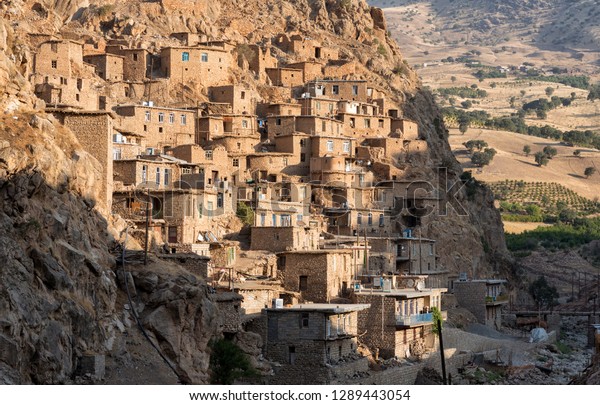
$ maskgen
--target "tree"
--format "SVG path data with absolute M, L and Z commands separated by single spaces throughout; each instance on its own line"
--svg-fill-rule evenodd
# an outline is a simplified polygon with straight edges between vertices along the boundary
M 594 167 L 588 167 L 584 170 L 584 174 L 586 178 L 586 179 L 593 175 L 596 171 L 596 168 Z
M 483 140 L 470 140 L 466 142 L 465 141 L 464 145 L 469 151 L 471 154 L 476 149 L 481 152 L 483 148 L 487 148 L 488 146 L 487 142 Z
M 589 93 L 586 100 L 593 101 L 597 99 L 600 99 L 600 83 L 597 84 L 592 86 L 591 85 Z
M 545 92 L 547 96 L 551 96 L 554 92 L 554 88 L 550 87 L 547 87 L 545 90 Z
M 538 152 L 534 155 L 535 161 L 541 168 L 541 166 L 545 166 L 548 164 L 549 160 L 547 156 L 547 155 L 542 152 Z
M 251 377 L 257 375 L 256 371 L 252 366 L 246 354 L 236 345 L 232 341 L 225 339 L 214 341 L 211 345 L 212 350 L 210 360 L 212 374 L 211 379 L 211 384 L 223 384 L 228 385 L 233 383 L 238 379 L 242 377 Z
M 468 100 L 464 100 L 466 101 L 461 102 L 461 106 L 466 109 L 468 109 L 472 107 L 472 101 Z
M 539 309 L 545 308 L 546 309 L 550 309 L 558 303 L 557 300 L 559 296 L 558 292 L 555 286 L 550 286 L 544 276 L 540 276 L 537 280 L 531 283 L 529 287 L 529 292 L 536 303 Z
M 537 118 L 541 119 L 545 119 L 547 118 L 547 114 L 546 110 L 541 109 L 537 109 L 536 112 L 536 114 Z
M 548 158 L 548 159 L 552 159 L 553 157 L 557 155 L 557 149 L 553 147 L 549 146 L 545 146 L 547 147 L 544 147 L 543 152 Z
M 451 79 L 452 83 L 455 83 L 457 80 L 456 76 L 451 76 Z
M 515 108 L 516 98 L 515 96 L 511 96 L 509 100 L 510 106 L 511 108 Z
M 529 145 L 525 145 L 523 148 L 523 153 L 528 157 L 531 152 L 531 146 Z
M 492 148 L 486 148 L 483 152 L 479 151 L 472 154 L 471 162 L 477 166 L 482 167 L 490 164 L 496 154 L 496 150 Z
M 571 92 L 570 94 L 571 100 L 575 100 L 576 98 L 576 92 Z
M 526 92 L 526 90 L 520 90 L 520 92 L 521 96 L 525 96 Z
M 450 105 L 453 106 L 456 104 L 456 98 L 454 97 L 449 97 L 448 102 L 449 100 Z
M 579 157 L 581 156 L 581 152 L 583 152 L 579 149 L 576 149 L 573 153 L 573 154 L 575 157 Z

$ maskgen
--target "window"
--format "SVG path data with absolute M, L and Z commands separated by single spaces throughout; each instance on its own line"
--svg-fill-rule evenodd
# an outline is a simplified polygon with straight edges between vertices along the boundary
M 57 69 L 57 60 L 53 60 L 52 59 L 51 64 L 52 69 Z
M 370 123 L 370 119 L 366 118 L 364 120 L 364 126 L 365 128 L 369 128 L 371 127 Z
M 305 162 L 306 160 L 306 155 L 305 153 L 301 153 L 300 156 L 300 162 Z
M 379 217 L 379 226 L 382 227 L 384 226 L 384 214 L 380 214 Z
M 241 99 L 244 100 L 245 98 L 245 91 L 241 91 Z
M 281 218 L 281 226 L 291 226 L 291 216 L 288 214 L 282 214 L 280 218 Z
M 332 88 L 332 94 L 337 95 L 339 94 L 339 85 L 333 85 Z
M 263 226 L 264 228 L 266 221 L 266 215 L 265 213 L 261 213 L 260 216 L 260 226 Z
M 358 213 L 357 216 L 357 225 L 362 225 L 362 213 Z
M 133 61 L 138 61 L 138 55 L 139 54 L 136 53 L 132 54 Z
M 223 206 L 223 193 L 218 193 L 217 196 L 217 208 L 222 208 Z
M 309 328 L 309 313 L 303 313 L 301 314 L 300 323 L 300 328 Z
M 383 119 L 379 119 L 378 123 L 378 127 L 380 128 L 384 128 L 384 121 Z
M 277 218 L 276 214 L 272 214 L 272 226 L 275 226 L 273 227 L 277 226 Z
M 164 185 L 167 186 L 170 184 L 171 177 L 171 173 L 172 169 L 165 169 L 164 172 Z
M 76 100 L 76 101 L 80 101 L 80 94 L 76 94 L 76 98 L 75 96 Z
M 147 165 L 143 165 L 142 168 L 142 181 L 144 184 L 147 180 L 147 169 L 148 169 Z
M 349 123 L 351 128 L 354 128 L 355 126 L 355 118 L 350 118 L 350 122 Z
M 58 53 L 58 47 L 56 42 L 52 42 L 50 45 L 51 47 L 51 51 L 56 53 L 57 51 Z
M 201 61 L 204 62 L 208 62 L 208 53 L 202 53 L 201 56 Z
M 330 103 L 329 106 L 329 112 L 332 113 L 333 113 L 334 106 L 332 106 L 334 105 Z
M 169 124 L 174 124 L 175 116 L 175 114 L 173 113 L 169 113 Z
M 113 148 L 113 160 L 120 160 L 121 158 L 121 149 L 119 148 Z
M 232 166 L 235 167 L 239 167 L 239 158 L 233 158 L 232 162 Z
M 145 111 L 145 120 L 146 122 L 150 122 L 151 120 L 151 112 L 149 111 Z
M 186 62 L 189 61 L 189 52 L 182 52 L 182 61 Z
M 332 140 L 328 140 L 326 146 L 327 144 L 327 151 L 333 151 L 334 149 L 334 144 Z
M 156 185 L 159 186 L 160 186 L 161 173 L 161 169 L 159 168 L 157 168 L 156 171 Z
M 358 87 L 357 85 L 353 85 L 352 88 L 352 95 L 356 96 L 357 94 L 358 96 Z
M 208 160 L 212 160 L 213 156 L 212 150 L 206 150 L 205 153 L 205 158 Z
M 282 121 L 281 118 L 277 118 L 276 121 L 276 125 L 280 126 Z
M 248 128 L 248 121 L 246 120 L 242 120 L 242 128 Z
M 320 101 L 317 101 L 316 104 L 316 109 L 319 111 L 321 109 L 321 105 Z
M 322 131 L 325 132 L 326 130 L 326 123 L 327 125 L 326 121 L 322 121 Z
M 283 158 L 282 161 L 283 161 L 283 165 L 286 166 L 288 165 L 288 158 Z
M 181 126 L 182 125 L 186 125 L 186 121 L 187 117 L 185 114 L 181 114 L 180 119 Z
M 171 243 L 177 243 L 177 227 L 170 226 L 169 228 L 168 226 L 168 242 Z
M 350 151 L 350 143 L 349 141 L 345 141 L 343 144 L 343 152 L 345 153 L 349 153 Z
M 372 213 L 368 213 L 368 225 L 372 225 L 373 222 Z
M 306 145 L 306 139 L 301 139 L 300 142 L 300 147 L 305 147 Z
M 303 219 L 303 215 L 301 214 L 297 214 L 297 222 L 301 222 Z
M 306 291 L 308 288 L 308 276 L 299 276 L 299 291 Z
M 77 79 L 77 88 L 80 92 L 81 91 L 83 82 L 82 79 Z
M 163 123 L 164 121 L 164 113 L 160 112 L 158 115 L 158 121 L 159 123 Z
M 294 365 L 295 363 L 296 357 L 295 346 L 289 346 L 288 349 L 288 360 L 289 364 Z

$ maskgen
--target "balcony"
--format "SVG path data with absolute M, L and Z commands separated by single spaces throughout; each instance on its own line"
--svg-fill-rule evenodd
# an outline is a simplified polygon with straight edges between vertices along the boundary
M 397 315 L 396 318 L 396 324 L 399 326 L 407 326 L 409 327 L 421 324 L 432 323 L 433 321 L 433 313 L 426 313 L 424 314 L 419 314 L 407 316 Z
M 433 313 L 429 312 L 431 313 L 417 314 L 408 316 L 396 315 L 396 326 L 412 327 L 420 325 L 428 324 L 433 323 Z M 442 320 L 447 320 L 447 311 L 441 311 Z

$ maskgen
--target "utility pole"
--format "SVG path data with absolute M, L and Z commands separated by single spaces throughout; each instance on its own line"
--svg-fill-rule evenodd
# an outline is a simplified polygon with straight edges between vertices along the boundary
M 442 321 L 438 317 L 437 321 L 437 325 L 439 336 L 440 347 L 441 363 L 442 371 L 443 385 L 447 385 L 446 368 L 445 362 L 445 358 L 443 342 L 442 327 Z
M 147 185 L 147 193 L 146 214 L 145 235 L 145 239 L 144 260 L 144 264 L 146 267 L 148 260 L 148 255 L 149 233 L 149 221 L 150 223 L 149 215 L 151 203 L 150 200 L 149 188 Z

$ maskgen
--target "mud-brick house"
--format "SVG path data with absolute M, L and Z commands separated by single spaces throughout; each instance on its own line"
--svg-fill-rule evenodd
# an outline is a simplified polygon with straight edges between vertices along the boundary
M 265 342 L 264 354 L 266 358 L 279 364 L 274 371 L 274 375 L 268 379 L 270 384 L 323 384 L 342 383 L 358 373 L 368 371 L 368 359 L 357 352 L 358 342 L 357 315 L 367 309 L 370 305 L 360 304 L 299 304 L 290 307 L 265 309 L 263 313 L 267 320 L 267 326 L 263 338 Z
M 497 328 L 501 326 L 501 312 L 503 307 L 508 304 L 509 300 L 504 288 L 506 280 L 494 279 L 483 279 L 479 280 L 461 280 L 453 282 L 453 292 L 458 304 L 472 312 L 480 323 Z
M 415 288 L 389 289 L 381 288 L 363 289 L 355 294 L 356 303 L 371 304 L 369 309 L 360 313 L 358 319 L 359 334 L 366 332 L 362 337 L 362 341 L 374 352 L 378 351 L 380 356 L 386 358 L 395 357 L 404 358 L 414 356 L 419 357 L 427 351 L 433 349 L 435 345 L 433 330 L 434 317 L 431 311 L 432 307 L 441 308 L 441 295 L 447 289 L 425 289 L 417 280 Z
M 200 45 L 192 47 L 183 46 L 162 48 L 160 54 L 160 60 L 161 72 L 163 76 L 168 78 L 175 83 L 179 82 L 183 83 L 195 81 L 206 87 L 224 85 L 231 83 L 230 70 L 233 61 L 231 53 L 227 46 L 210 46 Z
M 123 105 L 115 107 L 115 111 L 118 117 L 118 127 L 125 131 L 139 134 L 144 137 L 147 149 L 147 154 L 159 154 L 164 152 L 168 148 L 180 145 L 190 144 L 194 143 L 196 133 L 195 124 L 195 113 L 193 110 L 155 106 L 145 102 L 146 105 Z
M 83 57 L 83 61 L 95 67 L 95 73 L 104 80 L 112 82 L 118 82 L 123 81 L 123 64 L 124 58 L 123 56 L 107 53 L 101 54 L 87 55 Z

